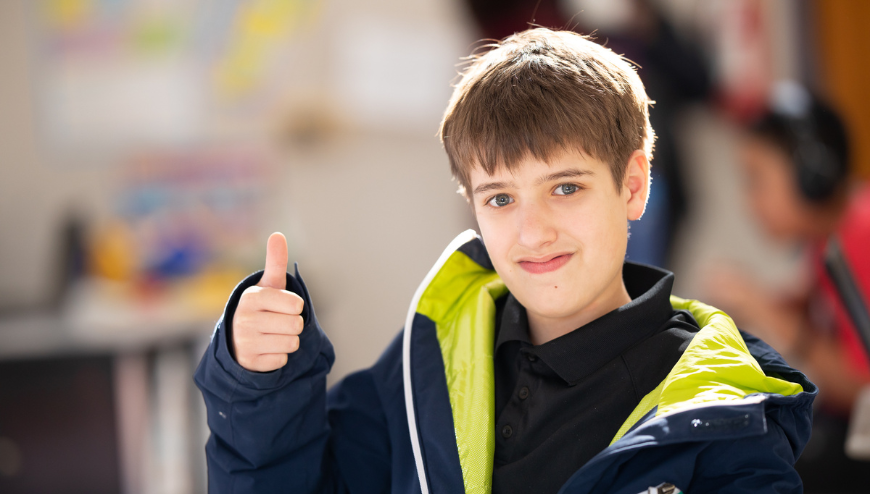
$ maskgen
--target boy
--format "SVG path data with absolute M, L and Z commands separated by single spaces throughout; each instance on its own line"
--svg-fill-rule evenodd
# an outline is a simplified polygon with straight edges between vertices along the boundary
M 759 340 L 740 333 L 726 315 L 700 303 L 670 297 L 673 274 L 654 268 L 624 262 L 628 221 L 640 218 L 648 195 L 652 133 L 648 119 L 648 99 L 634 70 L 620 56 L 575 34 L 537 28 L 509 37 L 473 62 L 456 89 L 443 120 L 441 134 L 454 173 L 477 218 L 482 239 L 466 231 L 449 245 L 414 295 L 403 330 L 372 368 L 348 376 L 326 394 L 325 377 L 335 356 L 317 322 L 301 277 L 285 275 L 287 256 L 283 236 L 270 236 L 265 271 L 251 276 L 236 288 L 195 377 L 207 402 L 211 437 L 207 446 L 210 488 L 218 492 L 537 492 L 640 492 L 657 487 L 661 490 L 800 492 L 800 481 L 792 466 L 808 437 L 815 386 Z
M 806 456 L 797 466 L 808 487 L 841 492 L 866 489 L 866 472 L 870 464 L 848 459 L 844 453 L 848 419 L 862 388 L 870 384 L 870 357 L 847 309 L 824 265 L 824 251 L 832 239 L 839 243 L 854 280 L 865 297 L 864 305 L 870 304 L 870 259 L 866 254 L 870 249 L 870 188 L 865 184 L 849 190 L 849 143 L 845 126 L 834 110 L 797 83 L 783 80 L 774 86 L 768 108 L 746 131 L 741 148 L 743 170 L 748 182 L 747 195 L 752 212 L 768 235 L 777 240 L 796 244 L 806 249 L 810 280 L 797 290 L 792 286 L 789 295 L 772 293 L 761 286 L 758 281 L 732 268 L 710 275 L 710 296 L 743 323 L 753 328 L 789 360 L 799 361 L 822 389 L 816 408 L 812 457 Z

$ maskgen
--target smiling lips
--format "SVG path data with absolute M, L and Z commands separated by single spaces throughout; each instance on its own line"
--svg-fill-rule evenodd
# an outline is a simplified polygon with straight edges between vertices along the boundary
M 545 273 L 557 270 L 569 261 L 573 254 L 569 253 L 567 254 L 558 255 L 545 261 L 539 262 L 527 260 L 519 262 L 519 265 L 526 271 L 533 274 L 538 274 Z

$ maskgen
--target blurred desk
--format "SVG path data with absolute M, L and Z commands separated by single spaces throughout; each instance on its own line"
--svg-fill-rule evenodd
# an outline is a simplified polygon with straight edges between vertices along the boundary
M 194 303 L 170 289 L 140 297 L 130 297 L 129 287 L 102 282 L 77 284 L 62 308 L 54 312 L 20 314 L 0 317 L 0 433 L 0 492 L 121 492 L 132 494 L 206 492 L 204 445 L 208 435 L 203 402 L 191 379 L 221 310 Z
M 39 359 L 108 353 L 125 353 L 149 351 L 154 349 L 182 345 L 195 341 L 208 340 L 213 330 L 215 321 L 204 321 L 174 325 L 170 324 L 151 324 L 147 328 L 133 329 L 119 325 L 110 331 L 90 332 L 76 331 L 67 319 L 57 314 L 36 313 L 9 317 L 0 317 L 0 361 L 27 359 Z

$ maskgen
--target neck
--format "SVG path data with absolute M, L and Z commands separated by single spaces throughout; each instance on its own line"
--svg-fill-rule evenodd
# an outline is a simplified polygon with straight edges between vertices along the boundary
M 579 311 L 569 315 L 557 317 L 550 317 L 527 310 L 530 338 L 533 345 L 543 344 L 577 329 L 602 316 L 630 302 L 631 298 L 628 293 L 622 278 L 622 268 L 608 287 L 595 299 Z

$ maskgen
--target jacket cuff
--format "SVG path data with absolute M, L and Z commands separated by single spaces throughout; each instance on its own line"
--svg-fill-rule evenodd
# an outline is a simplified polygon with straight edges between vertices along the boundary
M 234 314 L 243 292 L 248 288 L 257 284 L 262 276 L 263 270 L 256 272 L 246 278 L 236 286 L 227 303 L 223 314 L 216 327 L 209 350 L 220 368 L 230 378 L 223 397 L 227 402 L 255 398 L 263 392 L 282 387 L 311 370 L 315 365 L 318 358 L 326 358 L 330 369 L 334 361 L 334 352 L 331 344 L 318 324 L 308 290 L 299 273 L 298 265 L 294 265 L 295 275 L 287 274 L 286 289 L 300 296 L 304 302 L 302 314 L 304 325 L 301 333 L 299 349 L 295 352 L 288 354 L 288 360 L 286 365 L 274 371 L 262 373 L 247 370 L 238 363 L 232 353 L 232 323 Z

